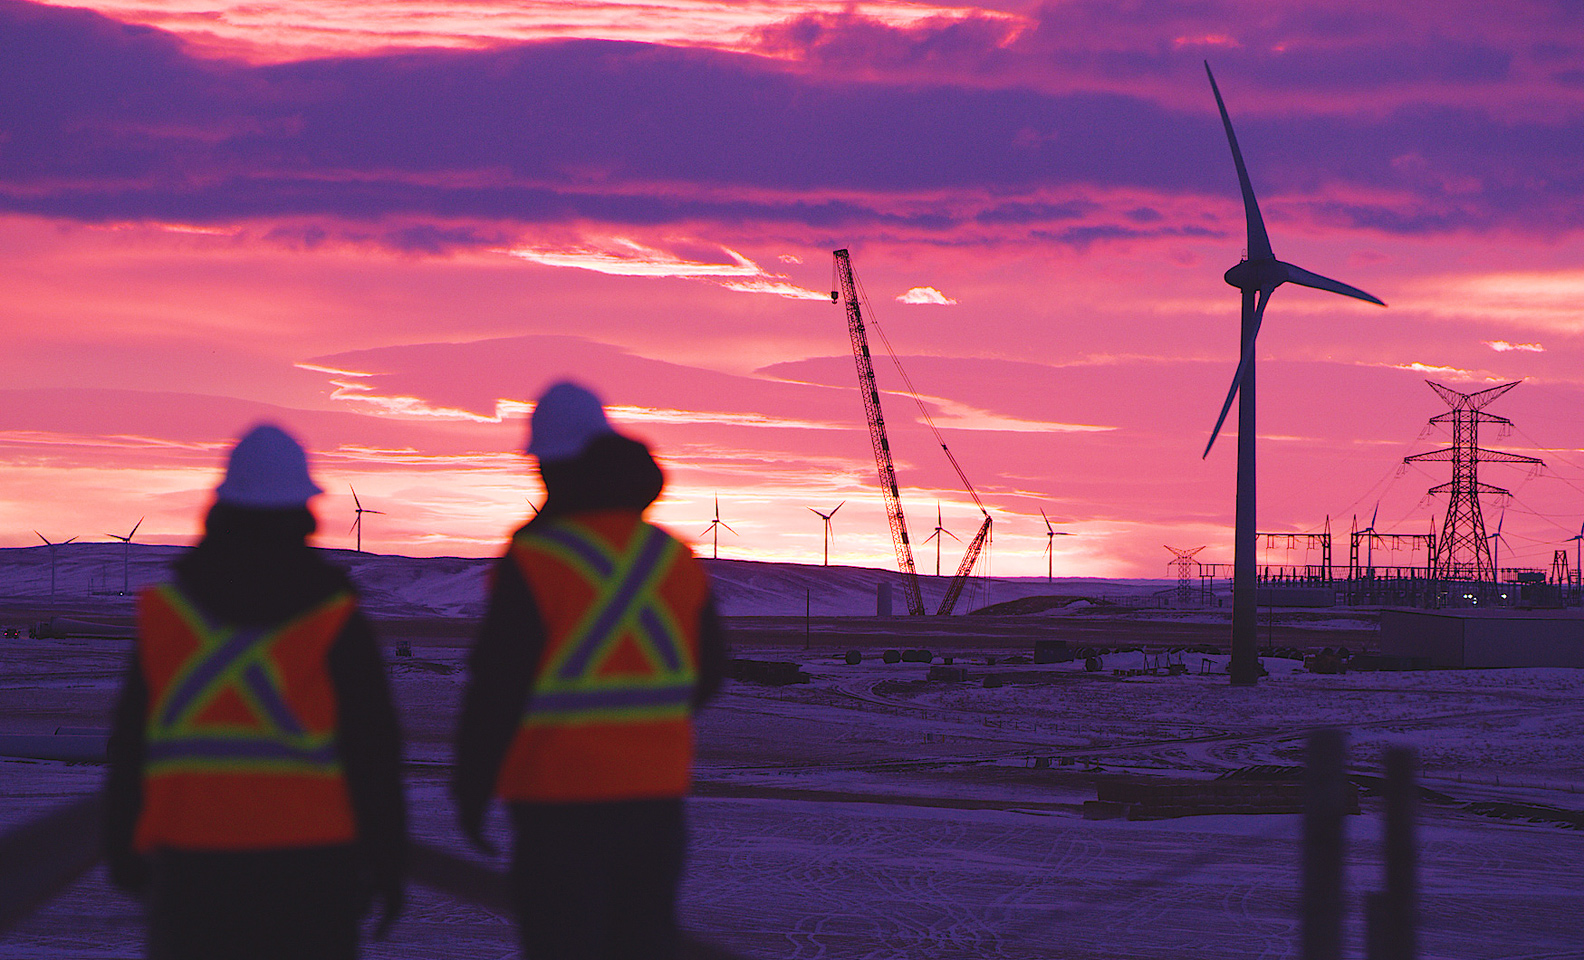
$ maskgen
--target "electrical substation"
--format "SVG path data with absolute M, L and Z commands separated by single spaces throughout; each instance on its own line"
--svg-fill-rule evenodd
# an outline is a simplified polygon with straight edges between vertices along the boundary
M 1423 533 L 1378 530 L 1379 504 L 1365 526 L 1355 514 L 1345 534 L 1333 530 L 1333 518 L 1327 517 L 1318 531 L 1256 533 L 1268 556 L 1273 551 L 1304 551 L 1305 563 L 1261 563 L 1256 566 L 1260 606 L 1358 606 L 1445 609 L 1561 610 L 1584 602 L 1577 551 L 1584 543 L 1584 534 L 1557 542 L 1547 567 L 1501 564 L 1501 526 L 1487 530 L 1485 502 L 1511 499 L 1512 491 L 1480 480 L 1481 463 L 1520 465 L 1537 471 L 1546 465 L 1542 459 L 1481 446 L 1481 425 L 1510 429 L 1513 421 L 1486 411 L 1485 407 L 1518 385 L 1521 380 L 1466 394 L 1432 381 L 1426 381 L 1449 409 L 1429 419 L 1429 425 L 1449 429 L 1452 441 L 1449 446 L 1404 457 L 1397 475 L 1412 464 L 1450 464 L 1451 478 L 1426 490 L 1424 503 L 1445 496 L 1439 521 L 1434 514 L 1424 517 Z M 1216 604 L 1217 584 L 1232 579 L 1232 563 L 1196 559 L 1197 551 L 1167 547 L 1175 554 L 1169 562 L 1177 578 L 1176 602 L 1187 607 Z M 1346 537 L 1346 565 L 1334 540 Z M 1392 558 L 1378 564 L 1377 551 Z M 1408 564 L 1396 561 L 1404 552 L 1410 556 Z M 1566 548 L 1571 541 L 1576 550 L 1573 558 Z

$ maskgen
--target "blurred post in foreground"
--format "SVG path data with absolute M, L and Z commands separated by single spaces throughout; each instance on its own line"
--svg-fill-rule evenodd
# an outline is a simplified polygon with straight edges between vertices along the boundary
M 1345 769 L 1345 746 L 1342 732 L 1333 728 L 1312 731 L 1308 739 L 1305 780 L 1303 879 L 1302 886 L 1302 960 L 1340 960 L 1343 905 L 1343 819 L 1347 813 Z
M 1416 934 L 1418 909 L 1416 820 L 1417 816 L 1417 753 L 1412 747 L 1397 747 L 1386 751 L 1385 758 L 1384 890 L 1370 894 L 1367 911 L 1367 955 L 1370 960 L 1414 960 L 1416 953 Z

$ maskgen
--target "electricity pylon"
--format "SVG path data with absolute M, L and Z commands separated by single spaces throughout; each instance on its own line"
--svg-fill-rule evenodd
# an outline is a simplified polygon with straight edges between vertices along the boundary
M 1544 466 L 1542 459 L 1483 448 L 1478 444 L 1478 430 L 1481 422 L 1511 426 L 1511 420 L 1484 412 L 1484 407 L 1523 381 L 1516 381 L 1466 395 L 1429 380 L 1425 381 L 1452 409 L 1429 420 L 1436 425 L 1452 424 L 1452 446 L 1403 458 L 1405 463 L 1449 460 L 1453 465 L 1452 480 L 1429 489 L 1429 494 L 1450 493 L 1437 564 L 1432 574 L 1439 579 L 1495 582 L 1496 574 L 1482 518 L 1480 493 L 1510 497 L 1509 490 L 1480 482 L 1476 474 L 1479 462 L 1523 463 Z
M 1169 561 L 1176 569 L 1178 578 L 1177 599 L 1182 603 L 1186 604 L 1192 600 L 1191 573 L 1196 563 L 1193 558 L 1198 552 L 1205 549 L 1204 545 L 1187 551 L 1167 546 L 1165 548 L 1174 554 L 1174 559 Z

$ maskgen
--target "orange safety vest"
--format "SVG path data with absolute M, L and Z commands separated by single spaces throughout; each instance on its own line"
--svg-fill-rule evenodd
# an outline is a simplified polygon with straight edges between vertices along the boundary
M 525 711 L 497 778 L 496 792 L 507 801 L 571 802 L 680 797 L 688 792 L 693 752 L 691 701 L 697 683 L 700 616 L 708 593 L 704 570 L 688 548 L 632 511 L 609 510 L 533 524 L 516 535 L 509 550 L 534 598 L 547 637 Z
M 160 847 L 189 850 L 261 850 L 346 843 L 356 839 L 355 821 L 335 741 L 337 704 L 326 664 L 327 653 L 356 604 L 350 592 L 342 591 L 281 626 L 259 628 L 214 622 L 172 584 L 143 591 L 139 611 L 139 659 L 149 695 L 142 807 L 134 838 L 135 848 L 145 852 Z

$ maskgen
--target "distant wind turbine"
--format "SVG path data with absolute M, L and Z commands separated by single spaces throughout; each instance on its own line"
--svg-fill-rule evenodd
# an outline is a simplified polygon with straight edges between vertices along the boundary
M 1580 533 L 1563 542 L 1575 542 L 1576 548 L 1575 576 L 1579 576 L 1581 582 L 1584 582 L 1584 570 L 1581 570 L 1580 561 L 1584 561 L 1584 524 L 1581 524 Z
M 832 535 L 832 517 L 846 501 L 842 501 L 837 507 L 832 509 L 829 514 L 822 513 L 813 507 L 808 508 L 823 520 L 824 536 L 824 565 L 828 566 L 828 553 L 829 541 Z
M 1055 536 L 1070 536 L 1072 533 L 1054 531 L 1052 524 L 1041 507 L 1040 512 L 1047 528 L 1047 546 L 1045 551 L 1048 561 L 1048 582 L 1053 580 L 1053 544 Z
M 1246 258 L 1225 272 L 1225 281 L 1242 292 L 1241 355 L 1232 383 L 1203 455 L 1207 458 L 1235 398 L 1239 398 L 1236 512 L 1234 546 L 1234 600 L 1230 676 L 1234 685 L 1256 684 L 1260 669 L 1257 653 L 1256 559 L 1255 346 L 1265 309 L 1274 290 L 1285 283 L 1294 283 L 1385 306 L 1381 300 L 1359 289 L 1319 275 L 1275 258 L 1225 104 L 1206 60 L 1205 67 L 1224 127 L 1238 176 L 1246 216 L 1247 238 Z
M 361 519 L 363 514 L 384 515 L 384 512 L 360 507 L 361 503 L 354 489 L 349 483 L 349 490 L 351 490 L 355 505 L 355 521 L 349 532 L 356 532 L 356 551 L 361 553 Z
M 56 594 L 56 556 L 55 547 L 73 542 L 76 538 L 75 536 L 59 543 L 51 542 L 35 529 L 35 533 L 49 548 L 49 552 L 51 571 L 51 601 L 54 601 Z
M 736 531 L 720 519 L 718 499 L 718 494 L 714 498 L 714 518 L 706 529 L 700 535 L 712 534 L 712 559 L 718 559 L 718 534 L 719 528 L 725 528 L 734 535 L 738 535 Z
M 943 541 L 940 535 L 950 536 L 955 540 L 962 542 L 956 536 L 945 529 L 942 524 L 941 504 L 937 502 L 937 524 L 932 534 L 922 542 L 927 543 L 931 540 L 935 540 L 937 544 L 937 551 L 936 576 L 941 576 L 941 546 Z
M 1505 543 L 1505 539 L 1501 532 L 1505 516 L 1505 507 L 1498 518 L 1498 524 L 1495 532 L 1488 537 L 1492 542 L 1493 561 L 1492 565 L 1493 573 L 1493 580 L 1499 587 L 1500 577 L 1499 557 L 1501 545 Z
M 1357 532 L 1361 534 L 1368 534 L 1366 542 L 1368 551 L 1367 558 L 1367 568 L 1370 572 L 1369 576 L 1373 576 L 1373 544 L 1378 539 L 1377 535 L 1376 524 L 1380 502 L 1377 501 L 1368 527 Z
M 123 583 L 123 589 L 121 593 L 124 597 L 129 591 L 129 560 L 130 544 L 144 518 L 139 519 L 127 536 L 112 534 L 105 534 L 113 539 L 123 542 L 124 548 Z

